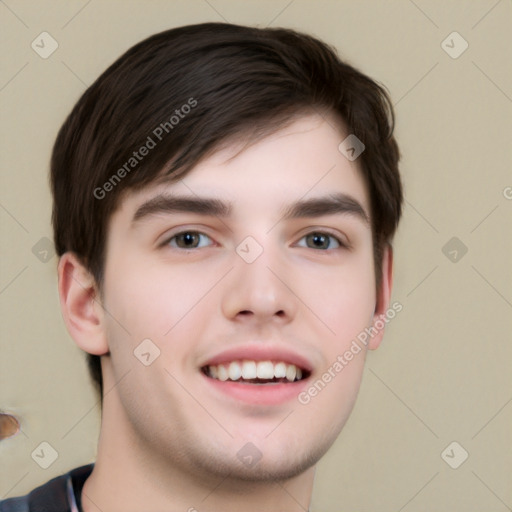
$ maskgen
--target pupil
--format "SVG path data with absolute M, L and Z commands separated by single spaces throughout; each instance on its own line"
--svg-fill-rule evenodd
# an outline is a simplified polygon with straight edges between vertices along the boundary
M 194 234 L 188 233 L 184 233 L 186 234 L 182 235 L 182 239 L 185 245 L 189 246 L 194 244 L 196 237 Z
M 313 236 L 312 234 L 313 243 L 318 247 L 325 246 L 326 238 L 324 235 L 318 234 L 314 234 Z

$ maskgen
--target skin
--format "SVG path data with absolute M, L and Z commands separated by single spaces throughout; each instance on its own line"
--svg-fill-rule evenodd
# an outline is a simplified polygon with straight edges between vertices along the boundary
M 337 149 L 346 134 L 334 121 L 315 116 L 303 116 L 289 126 L 240 151 L 235 143 L 197 165 L 184 179 L 173 183 L 160 183 L 126 195 L 109 222 L 104 283 L 101 295 L 91 275 L 71 252 L 63 255 L 59 264 L 59 287 L 63 315 L 69 331 L 80 348 L 92 354 L 103 355 L 104 401 L 96 467 L 84 486 L 82 501 L 85 512 L 144 511 L 303 511 L 309 508 L 316 463 L 334 442 L 353 408 L 363 371 L 366 349 L 362 350 L 306 406 L 295 399 L 276 405 L 260 405 L 236 401 L 215 391 L 199 370 L 201 363 L 228 347 L 250 343 L 286 346 L 303 354 L 314 368 L 309 380 L 314 382 L 348 349 L 355 337 L 389 308 L 392 274 L 391 249 L 384 250 L 382 287 L 376 292 L 370 224 L 358 216 L 344 213 L 282 220 L 282 208 L 291 202 L 339 192 L 350 195 L 370 214 L 368 195 L 356 161 L 350 162 Z M 138 206 L 161 192 L 222 199 L 233 203 L 231 217 L 222 218 L 189 213 L 158 213 L 131 223 Z M 160 356 L 149 366 L 142 365 L 132 352 L 147 337 L 160 349 Z M 253 263 L 246 263 L 234 249 L 248 236 L 252 236 L 264 250 Z M 261 460 L 251 468 L 241 463 L 236 453 L 249 441 L 263 454 Z M 202 232 L 198 249 L 180 248 L 174 235 L 183 231 Z M 336 239 L 327 238 L 325 248 L 318 248 L 307 235 L 320 232 L 332 234 L 349 247 L 337 246 Z M 367 349 L 379 347 L 382 331 L 369 342 Z

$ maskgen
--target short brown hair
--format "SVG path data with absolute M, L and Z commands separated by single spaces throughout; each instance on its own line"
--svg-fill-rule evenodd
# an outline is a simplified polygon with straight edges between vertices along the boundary
M 51 165 L 51 184 L 54 202 L 52 218 L 56 250 L 59 256 L 68 251 L 74 252 L 94 276 L 100 288 L 102 283 L 108 221 L 119 204 L 123 191 L 139 189 L 155 181 L 164 172 L 177 180 L 225 143 L 249 133 L 253 140 L 278 130 L 306 110 L 334 114 L 366 147 L 358 160 L 369 192 L 377 288 L 381 279 L 380 265 L 384 247 L 390 243 L 401 215 L 402 187 L 398 170 L 399 150 L 393 135 L 394 115 L 391 102 L 384 88 L 339 58 L 335 50 L 312 36 L 282 28 L 257 28 L 221 23 L 206 23 L 171 29 L 154 35 L 132 47 L 108 68 L 83 94 L 60 129 L 53 150 Z M 88 354 L 89 370 L 102 395 L 102 383 L 100 357 Z M 135 158 L 134 152 L 145 146 L 144 158 Z

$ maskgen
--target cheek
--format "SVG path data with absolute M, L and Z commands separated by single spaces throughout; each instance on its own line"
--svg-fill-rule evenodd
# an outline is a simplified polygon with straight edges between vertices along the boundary
M 343 348 L 363 330 L 370 325 L 375 306 L 375 298 L 373 282 L 365 284 L 361 282 L 356 283 L 352 286 L 345 282 L 337 293 L 333 292 L 332 295 L 333 299 L 326 306 L 326 321 L 334 333 L 335 342 L 338 349 Z
M 343 266 L 335 273 L 331 273 L 330 279 L 325 278 L 325 285 L 314 294 L 317 312 L 331 332 L 325 337 L 324 353 L 325 365 L 299 401 L 314 417 L 324 414 L 326 410 L 331 410 L 337 419 L 329 425 L 334 431 L 339 430 L 345 422 L 353 407 L 360 386 L 367 350 L 366 346 L 358 341 L 357 336 L 370 325 L 375 306 L 376 294 L 373 261 L 369 244 L 366 258 L 354 259 L 350 265 Z
M 303 283 L 305 287 L 303 294 L 307 291 L 308 305 L 317 318 L 323 322 L 326 329 L 330 334 L 331 348 L 341 349 L 346 345 L 371 323 L 376 301 L 375 279 L 372 259 L 368 257 L 359 259 L 336 269 L 329 269 L 311 278 L 307 277 Z
M 337 286 L 333 284 L 326 288 L 325 294 L 319 294 L 317 304 L 320 318 L 330 329 L 321 340 L 324 359 L 324 363 L 315 376 L 310 385 L 297 399 L 310 419 L 325 416 L 329 418 L 327 428 L 336 434 L 347 419 L 354 405 L 361 382 L 367 350 L 367 346 L 359 340 L 358 336 L 370 325 L 375 303 L 374 283 L 372 279 L 345 279 Z
M 105 286 L 106 308 L 110 314 L 107 319 L 110 330 L 111 350 L 125 350 L 128 345 L 133 350 L 143 339 L 150 338 L 163 351 L 169 348 L 179 351 L 178 341 L 175 335 L 185 324 L 190 334 L 195 327 L 192 321 L 197 310 L 203 309 L 208 302 L 204 299 L 208 292 L 215 284 L 220 274 L 209 266 L 199 266 L 193 270 L 184 271 L 183 267 L 160 261 L 156 262 L 138 261 L 135 257 L 119 259 L 119 264 L 110 266 L 106 275 Z
M 342 367 L 332 363 L 303 391 L 298 396 L 298 412 L 302 413 L 300 417 L 305 429 L 307 425 L 313 430 L 321 432 L 324 437 L 337 436 L 346 422 L 354 406 L 361 383 L 365 356 L 366 352 L 362 351 Z

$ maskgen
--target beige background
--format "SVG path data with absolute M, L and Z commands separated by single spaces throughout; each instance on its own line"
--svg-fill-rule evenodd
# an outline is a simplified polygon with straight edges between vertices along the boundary
M 389 88 L 395 106 L 406 196 L 405 215 L 396 240 L 396 277 L 393 298 L 403 304 L 403 311 L 391 323 L 381 349 L 369 355 L 358 403 L 340 438 L 318 467 L 312 511 L 363 511 L 512 511 L 512 442 L 512 378 L 510 369 L 512 352 L 512 171 L 511 143 L 512 127 L 512 4 L 511 0 L 450 1 L 311 1 L 299 0 L 247 1 L 219 0 L 169 1 L 34 1 L 6 0 L 0 2 L 2 65 L 0 79 L 2 168 L 0 206 L 2 261 L 0 280 L 1 323 L 0 408 L 17 415 L 24 431 L 11 439 L 0 442 L 0 498 L 22 494 L 70 468 L 94 461 L 100 414 L 82 355 L 66 332 L 59 311 L 56 287 L 56 257 L 40 262 L 45 237 L 51 238 L 49 193 L 47 175 L 50 152 L 58 128 L 82 92 L 114 60 L 131 45 L 153 33 L 179 25 L 224 19 L 235 23 L 292 27 L 311 33 L 335 45 L 343 56 Z M 48 59 L 42 59 L 30 46 L 42 31 L 48 31 L 60 46 Z M 58 452 L 58 459 L 46 470 L 37 466 L 30 454 L 45 440 Z M 470 44 L 456 60 L 447 55 L 440 43 L 455 30 Z M 458 469 L 452 469 L 440 455 L 453 440 L 470 454 Z M 455 236 L 469 249 L 457 262 L 450 261 L 441 249 Z M 447 39 L 454 52 L 462 48 L 460 39 Z M 450 461 L 458 461 L 462 448 L 454 449 Z

